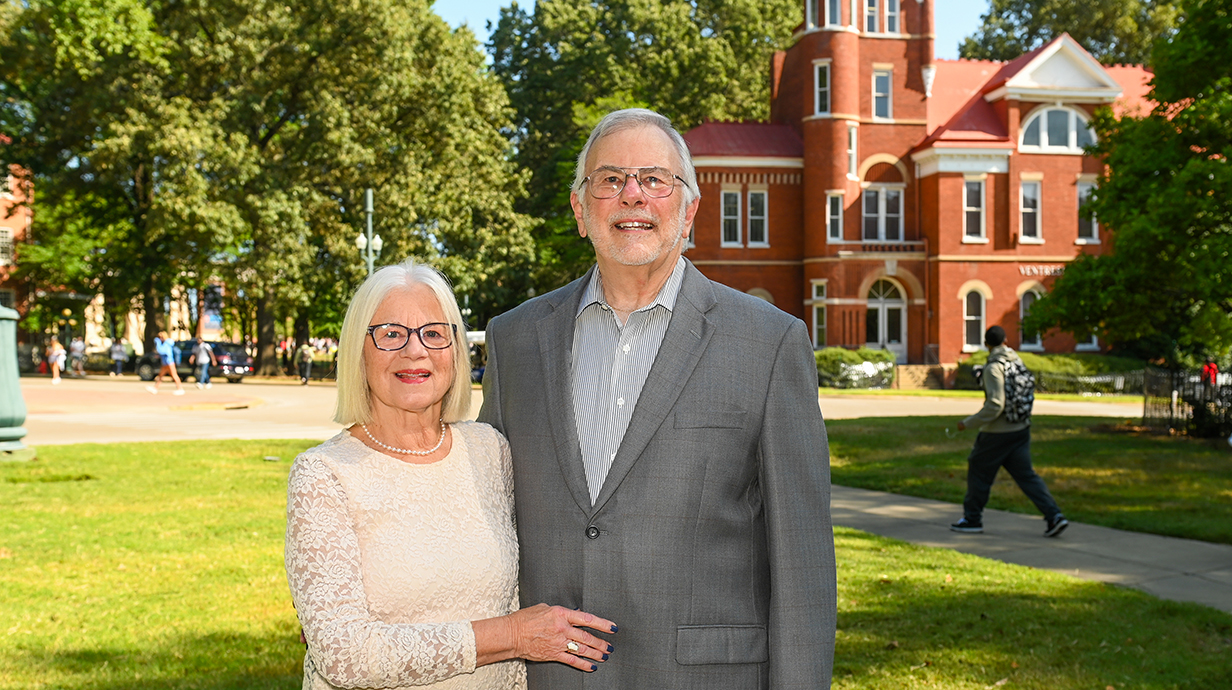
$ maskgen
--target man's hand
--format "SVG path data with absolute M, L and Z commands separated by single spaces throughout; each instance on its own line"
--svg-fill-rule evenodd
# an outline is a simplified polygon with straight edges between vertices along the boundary
M 956 426 L 956 427 L 958 431 L 962 431 L 966 429 L 966 427 L 963 421 L 959 421 Z

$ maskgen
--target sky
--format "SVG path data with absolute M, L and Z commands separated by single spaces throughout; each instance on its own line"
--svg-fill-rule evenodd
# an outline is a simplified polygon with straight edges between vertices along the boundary
M 958 45 L 963 38 L 972 34 L 980 24 L 980 16 L 989 8 L 989 0 L 934 0 L 934 13 L 936 29 L 935 53 L 937 58 L 956 59 Z M 488 35 L 486 25 L 489 20 L 494 24 L 499 18 L 499 9 L 510 4 L 511 0 L 436 0 L 434 8 L 451 26 L 456 27 L 466 22 L 482 43 L 486 43 Z M 519 4 L 529 10 L 534 7 L 534 0 L 522 0 Z

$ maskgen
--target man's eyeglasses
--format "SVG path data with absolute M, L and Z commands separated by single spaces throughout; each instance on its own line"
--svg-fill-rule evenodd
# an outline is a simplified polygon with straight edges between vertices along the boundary
M 406 347 L 413 332 L 418 337 L 425 348 L 438 350 L 449 348 L 453 343 L 457 328 L 456 324 L 442 323 L 429 323 L 414 329 L 397 323 L 387 323 L 368 327 L 367 331 L 377 349 L 384 351 L 397 351 Z
M 643 192 L 650 197 L 661 198 L 671 196 L 677 179 L 684 183 L 683 179 L 675 175 L 668 169 L 659 167 L 637 168 L 621 168 L 606 166 L 598 169 L 583 179 L 583 184 L 588 183 L 591 196 L 598 199 L 607 199 L 614 198 L 622 192 L 630 177 L 635 178 Z

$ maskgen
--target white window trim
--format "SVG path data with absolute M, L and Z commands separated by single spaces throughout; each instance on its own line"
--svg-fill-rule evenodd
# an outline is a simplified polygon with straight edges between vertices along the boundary
M 886 4 L 885 13 L 885 20 L 884 29 L 886 33 L 893 34 L 899 34 L 901 31 L 902 18 L 901 13 L 901 0 L 884 0 Z M 890 3 L 897 3 L 897 9 L 894 13 L 890 11 Z M 894 17 L 895 28 L 891 31 L 890 24 L 891 17 Z
M 810 281 L 811 285 L 811 298 L 805 303 L 813 309 L 812 336 L 813 349 L 819 349 L 826 346 L 825 339 L 825 328 L 818 329 L 817 316 L 819 312 L 823 315 L 823 322 L 829 316 L 826 312 L 827 306 L 827 279 L 815 279 Z
M 1022 121 L 1018 138 L 1018 148 L 1021 153 L 1038 153 L 1060 155 L 1085 155 L 1083 149 L 1077 145 L 1078 127 L 1090 128 L 1090 117 L 1084 112 L 1072 107 L 1057 103 L 1039 106 L 1031 111 Z M 1046 145 L 1028 145 L 1024 143 L 1026 132 L 1032 121 L 1039 121 L 1041 143 L 1047 136 L 1047 124 L 1044 118 L 1047 112 L 1053 110 L 1062 110 L 1069 113 L 1069 120 L 1067 136 L 1067 142 L 1065 146 L 1054 146 L 1051 141 Z M 1093 141 L 1098 142 L 1096 135 L 1092 132 Z
M 819 19 L 815 16 L 815 9 L 814 5 L 816 5 L 816 9 L 820 10 L 825 0 L 806 0 L 805 5 L 805 25 L 806 29 L 818 28 L 822 25 L 816 20 Z
M 754 187 L 747 190 L 747 197 L 746 214 L 747 218 L 745 236 L 747 242 L 747 246 L 751 248 L 767 248 L 770 246 L 769 237 L 769 226 L 768 222 L 769 212 L 768 188 L 758 188 Z M 753 219 L 752 212 L 753 206 L 751 197 L 755 194 L 759 194 L 763 195 L 763 209 L 764 215 L 760 218 L 763 222 L 763 229 L 765 240 L 758 242 L 752 241 L 752 223 Z
M 1100 227 L 1097 217 L 1092 216 L 1091 222 L 1094 236 L 1090 238 L 1076 237 L 1074 245 L 1097 245 L 1101 244 Z M 1080 214 L 1082 203 L 1082 190 L 1084 186 L 1088 186 L 1093 189 L 1097 185 L 1094 180 L 1079 179 L 1076 185 L 1078 209 Z M 1079 215 L 1079 221 L 1081 220 Z
M 827 241 L 830 243 L 843 240 L 844 210 L 845 193 L 840 192 L 827 192 L 826 197 L 826 209 Z M 838 227 L 834 228 L 831 224 L 831 219 L 830 206 L 833 199 L 838 199 Z
M 851 28 L 859 32 L 863 26 L 862 21 L 862 15 L 861 6 L 862 0 L 850 0 L 850 24 Z
M 830 58 L 814 60 L 814 87 L 813 91 L 814 99 L 814 108 L 813 115 L 818 116 L 830 116 L 832 111 L 833 89 L 833 77 Z M 826 104 L 821 104 L 820 74 L 823 68 L 826 74 Z
M 742 248 L 744 239 L 742 219 L 743 213 L 742 202 L 743 190 L 739 187 L 730 187 L 724 186 L 720 192 L 720 248 Z M 733 194 L 736 198 L 736 224 L 738 240 L 734 242 L 727 241 L 725 237 L 725 230 L 726 222 L 730 217 L 725 214 L 726 208 L 726 194 Z
M 1037 342 L 1028 344 L 1025 340 L 1026 336 L 1021 327 L 1022 321 L 1026 318 L 1026 313 L 1023 307 L 1023 300 L 1027 294 L 1033 294 L 1037 302 L 1042 295 L 1036 290 L 1028 290 L 1019 297 L 1019 335 L 1020 339 L 1019 346 L 1019 351 L 1036 352 L 1043 352 L 1044 350 L 1042 334 L 1036 333 Z
M 863 33 L 882 33 L 881 15 L 880 8 L 880 0 L 867 0 L 863 0 L 864 7 L 861 15 L 862 19 L 860 28 Z M 874 28 L 871 30 L 868 29 L 868 20 L 871 15 Z M 872 7 L 869 6 L 870 1 L 872 2 Z
M 1019 212 L 1019 243 L 1024 244 L 1041 245 L 1045 244 L 1042 225 L 1043 209 L 1043 185 L 1042 180 L 1032 179 L 1025 179 L 1020 181 Z M 1024 230 L 1025 189 L 1027 185 L 1037 185 L 1037 206 L 1035 210 L 1035 217 L 1036 237 L 1029 237 L 1025 235 Z
M 1086 342 L 1077 342 L 1074 349 L 1075 352 L 1095 352 L 1099 351 L 1101 347 L 1097 335 L 1093 335 L 1090 341 Z
M 847 178 L 853 180 L 858 180 L 858 165 L 859 161 L 858 150 L 858 127 L 850 122 L 848 123 L 847 144 L 847 151 L 848 165 Z
M 14 242 L 14 233 L 12 229 L 7 227 L 0 227 L 0 247 L 3 251 L 0 255 L 0 266 L 12 266 L 15 251 Z
M 964 177 L 962 197 L 962 242 L 968 244 L 987 244 L 989 240 L 986 229 L 988 212 L 987 203 L 986 176 L 982 175 L 977 177 Z M 981 205 L 979 209 L 980 213 L 980 236 L 967 235 L 967 212 L 972 209 L 968 206 L 966 185 L 973 182 L 979 184 Z
M 890 122 L 894 119 L 893 96 L 893 78 L 894 74 L 892 69 L 883 68 L 873 69 L 872 76 L 872 87 L 871 91 L 872 97 L 872 120 L 879 122 Z M 878 93 L 876 87 L 877 78 L 879 74 L 886 74 L 888 81 L 888 92 L 886 93 L 887 115 L 881 116 L 877 115 L 877 103 Z
M 862 191 L 874 190 L 879 192 L 878 197 L 878 239 L 868 239 L 864 237 L 864 221 L 866 217 L 866 208 L 862 197 L 860 205 L 861 213 L 861 219 L 860 238 L 862 242 L 899 243 L 904 242 L 904 219 L 905 183 L 863 183 Z M 898 191 L 900 195 L 899 200 L 898 230 L 899 240 L 887 239 L 886 226 L 886 191 Z
M 966 342 L 966 329 L 969 318 L 967 311 L 967 299 L 971 294 L 975 294 L 979 295 L 981 302 L 981 309 L 979 333 L 983 334 L 986 330 L 988 308 L 987 299 L 979 290 L 971 289 L 961 297 L 963 318 L 962 321 L 962 352 L 967 353 L 972 353 L 984 349 L 982 344 L 971 345 Z
M 841 0 L 820 0 L 825 10 L 825 26 L 830 27 L 841 27 Z M 835 5 L 835 9 L 840 10 L 837 16 L 832 16 L 830 9 L 832 1 Z

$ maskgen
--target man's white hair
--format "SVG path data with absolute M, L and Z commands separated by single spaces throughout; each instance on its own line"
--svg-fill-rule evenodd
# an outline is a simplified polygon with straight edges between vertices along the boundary
M 615 111 L 607 115 L 596 125 L 578 156 L 572 189 L 575 193 L 580 190 L 587 173 L 585 169 L 588 156 L 593 145 L 602 138 L 621 131 L 643 127 L 654 127 L 665 133 L 671 141 L 678 157 L 680 169 L 674 171 L 685 183 L 685 206 L 701 196 L 696 179 L 696 173 L 687 144 L 681 135 L 672 125 L 670 120 L 664 116 L 651 110 L 640 108 L 632 108 Z

